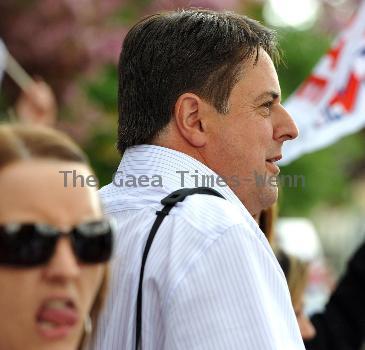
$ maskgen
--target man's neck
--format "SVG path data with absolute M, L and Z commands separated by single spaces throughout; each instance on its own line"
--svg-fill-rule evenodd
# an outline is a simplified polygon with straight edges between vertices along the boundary
M 166 134 L 152 141 L 153 145 L 159 146 L 171 149 L 185 154 L 197 160 L 202 163 L 208 167 L 210 167 L 205 160 L 203 154 L 201 153 L 199 148 L 194 147 L 190 144 L 178 134 L 170 131 L 168 135 Z

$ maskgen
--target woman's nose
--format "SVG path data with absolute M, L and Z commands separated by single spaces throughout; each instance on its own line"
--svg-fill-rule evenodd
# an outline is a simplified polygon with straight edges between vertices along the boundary
M 48 280 L 57 281 L 66 281 L 71 279 L 75 279 L 80 273 L 80 267 L 75 256 L 69 240 L 64 238 L 62 238 L 57 242 L 53 256 L 44 269 L 44 275 Z

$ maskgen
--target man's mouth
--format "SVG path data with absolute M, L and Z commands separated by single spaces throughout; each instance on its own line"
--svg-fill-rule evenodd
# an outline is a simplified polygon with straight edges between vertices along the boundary
M 283 157 L 280 155 L 267 159 L 266 160 L 266 166 L 269 170 L 269 171 L 275 175 L 278 175 L 280 171 L 279 167 L 274 163 L 278 161 Z

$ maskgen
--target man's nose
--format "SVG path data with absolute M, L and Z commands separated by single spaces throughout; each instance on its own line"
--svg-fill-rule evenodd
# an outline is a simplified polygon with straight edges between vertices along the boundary
M 44 269 L 44 277 L 49 280 L 54 281 L 65 281 L 74 279 L 78 277 L 80 273 L 80 267 L 75 256 L 73 251 L 69 239 L 62 238 L 56 243 L 55 251 L 53 256 Z
M 278 105 L 278 109 L 277 113 L 273 122 L 275 123 L 274 128 L 274 139 L 282 143 L 288 140 L 292 140 L 298 137 L 299 133 L 298 129 L 294 121 L 291 116 L 282 105 Z

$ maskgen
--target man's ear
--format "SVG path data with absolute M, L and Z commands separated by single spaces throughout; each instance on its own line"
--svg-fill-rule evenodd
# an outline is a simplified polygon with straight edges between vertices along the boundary
M 204 111 L 203 104 L 204 104 L 203 100 L 196 95 L 192 93 L 185 93 L 180 96 L 176 102 L 174 110 L 174 114 L 176 125 L 180 133 L 185 140 L 195 147 L 203 147 L 206 142 L 205 123 L 203 109 Z

